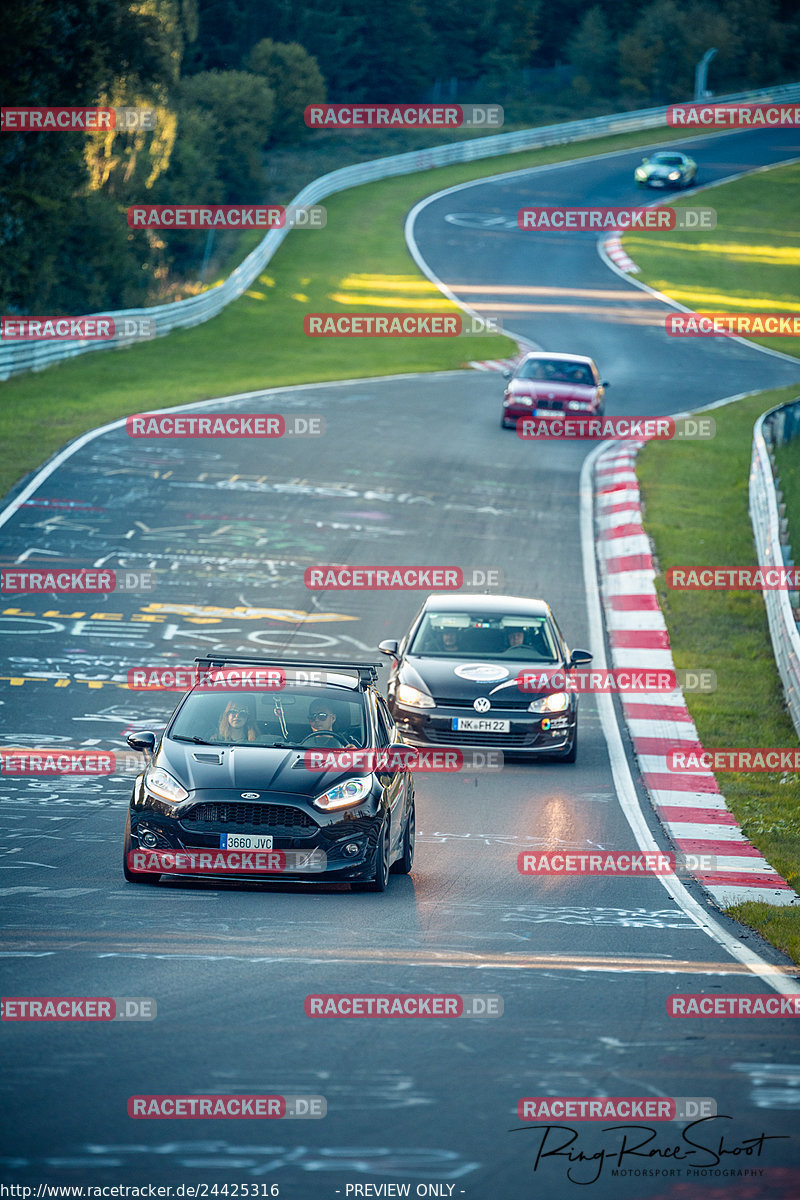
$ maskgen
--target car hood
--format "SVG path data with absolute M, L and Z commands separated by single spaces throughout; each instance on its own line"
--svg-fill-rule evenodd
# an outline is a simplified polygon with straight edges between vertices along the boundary
M 362 770 L 346 770 L 312 771 L 304 766 L 304 750 L 273 749 L 250 746 L 205 746 L 165 740 L 155 760 L 156 764 L 167 770 L 190 792 L 227 790 L 259 792 L 264 799 L 267 793 L 294 795 L 299 799 L 318 795 L 345 778 L 366 773 Z
M 517 379 L 513 379 L 508 382 L 506 390 L 508 395 L 529 397 L 542 400 L 549 399 L 555 399 L 560 401 L 577 400 L 585 402 L 593 400 L 597 390 L 595 386 L 571 384 L 567 383 Z
M 514 681 L 521 672 L 528 670 L 542 671 L 562 669 L 563 662 L 544 664 L 540 661 L 520 661 L 501 658 L 489 658 L 478 660 L 421 656 L 408 656 L 403 662 L 399 676 L 400 681 L 416 688 L 429 691 L 435 699 L 460 700 L 474 700 L 477 696 L 520 698 L 527 695 L 532 699 L 536 693 L 523 693 Z

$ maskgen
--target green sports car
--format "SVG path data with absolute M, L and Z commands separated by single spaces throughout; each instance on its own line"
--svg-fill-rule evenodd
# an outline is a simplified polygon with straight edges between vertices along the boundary
M 675 151 L 661 151 L 650 157 L 645 157 L 635 171 L 635 181 L 638 186 L 664 189 L 669 188 L 685 188 L 696 184 L 697 164 L 693 159 L 684 153 Z

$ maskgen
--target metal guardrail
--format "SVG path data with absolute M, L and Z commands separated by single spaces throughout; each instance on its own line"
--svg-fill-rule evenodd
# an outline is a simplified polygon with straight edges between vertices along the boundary
M 390 177 L 532 149 L 581 141 L 608 135 L 659 127 L 665 124 L 667 107 L 659 107 L 489 136 L 377 159 L 345 167 L 318 177 L 299 192 L 290 203 L 301 208 L 349 188 Z M 272 258 L 292 227 L 288 222 L 283 228 L 271 230 L 224 282 L 193 297 L 156 306 L 95 314 L 118 319 L 144 317 L 155 319 L 155 336 L 163 336 L 177 328 L 187 328 L 211 319 L 246 291 Z M 0 342 L 0 381 L 27 370 L 41 370 L 55 362 L 87 352 L 129 346 L 134 339 L 119 337 L 106 340 Z M 791 101 L 800 99 L 800 82 L 713 98 L 713 103 L 740 101 Z
M 791 562 L 785 521 L 781 514 L 770 453 L 771 448 L 800 435 L 800 399 L 763 413 L 754 426 L 749 491 L 749 509 L 759 565 L 766 567 L 787 565 Z M 800 738 L 800 637 L 791 602 L 792 593 L 784 589 L 764 589 L 763 593 L 776 663 L 782 680 L 788 708 L 796 731 Z

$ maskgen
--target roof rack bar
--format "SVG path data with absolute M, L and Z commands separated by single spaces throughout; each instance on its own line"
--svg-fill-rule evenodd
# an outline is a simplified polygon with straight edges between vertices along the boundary
M 194 659 L 200 670 L 209 669 L 231 663 L 248 665 L 277 666 L 288 669 L 311 670 L 323 672 L 355 673 L 360 680 L 371 681 L 377 679 L 377 668 L 386 665 L 380 662 L 372 663 L 333 660 L 319 661 L 312 661 L 256 656 L 233 655 L 224 653 L 218 654 L 211 653 Z

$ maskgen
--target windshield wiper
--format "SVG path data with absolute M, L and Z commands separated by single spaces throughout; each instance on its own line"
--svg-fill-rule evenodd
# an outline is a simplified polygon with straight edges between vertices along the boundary
M 215 743 L 211 743 L 197 736 L 171 735 L 172 740 L 176 740 L 203 745 L 215 745 Z

